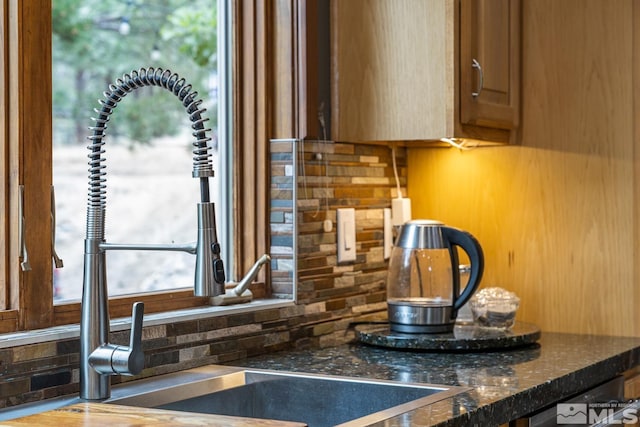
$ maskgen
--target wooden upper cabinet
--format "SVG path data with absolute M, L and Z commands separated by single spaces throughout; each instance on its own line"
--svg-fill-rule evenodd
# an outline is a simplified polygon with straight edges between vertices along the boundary
M 460 110 L 462 123 L 508 129 L 516 128 L 519 122 L 520 50 L 520 1 L 506 0 L 462 0 L 460 11 Z
M 511 142 L 518 124 L 520 99 L 520 0 L 332 0 L 330 19 L 331 51 L 331 135 L 334 140 L 351 142 L 404 141 L 411 143 L 422 141 L 438 141 L 442 138 L 463 138 L 502 143 Z

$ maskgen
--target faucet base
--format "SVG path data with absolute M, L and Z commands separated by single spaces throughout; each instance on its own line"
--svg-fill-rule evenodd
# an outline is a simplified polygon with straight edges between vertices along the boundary
M 240 295 L 235 294 L 235 288 L 231 288 L 226 290 L 225 294 L 213 297 L 210 298 L 210 305 L 217 306 L 223 306 L 251 302 L 253 298 L 253 295 L 251 291 L 247 289 Z

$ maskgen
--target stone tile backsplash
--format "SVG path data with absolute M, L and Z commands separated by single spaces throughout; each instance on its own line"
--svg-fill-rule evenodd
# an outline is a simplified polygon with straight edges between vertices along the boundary
M 272 242 L 272 285 L 276 296 L 289 297 L 293 289 L 293 274 L 297 280 L 297 305 L 287 307 L 144 327 L 143 344 L 145 352 L 145 370 L 137 377 L 112 377 L 113 384 L 214 363 L 228 362 L 246 357 L 293 347 L 326 347 L 354 339 L 350 324 L 386 310 L 385 285 L 387 262 L 383 258 L 383 209 L 391 206 L 391 198 L 396 195 L 390 148 L 382 145 L 360 145 L 315 141 L 294 141 L 289 147 L 272 142 L 272 209 L 270 213 Z M 78 392 L 78 379 L 79 340 L 74 338 L 8 348 L 0 350 L 0 408 Z M 344 207 L 356 208 L 357 260 L 338 265 L 336 253 L 336 209 Z M 400 148 L 396 154 L 401 186 L 405 187 L 406 165 L 406 151 Z M 111 333 L 113 343 L 128 344 L 128 331 Z M 297 222 L 293 228 L 294 208 L 285 199 L 297 194 Z M 332 231 L 325 232 L 322 225 L 327 218 L 332 222 Z M 297 188 L 293 188 L 292 171 L 297 171 Z M 297 253 L 297 262 L 294 269 L 293 252 Z M 291 242 L 298 241 L 294 252 Z M 294 159 L 299 163 L 292 167 Z

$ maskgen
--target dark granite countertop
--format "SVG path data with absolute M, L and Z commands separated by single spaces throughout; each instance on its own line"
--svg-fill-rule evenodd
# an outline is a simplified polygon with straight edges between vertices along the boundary
M 640 363 L 640 338 L 629 338 L 550 333 L 543 333 L 538 343 L 524 347 L 500 351 L 467 352 L 430 352 L 392 349 L 359 343 L 352 343 L 324 349 L 287 351 L 255 357 L 229 363 L 235 366 L 337 375 L 409 382 L 472 387 L 472 391 L 466 392 L 385 421 L 384 427 L 413 426 L 459 426 L 463 425 L 488 426 L 500 425 L 561 401 L 608 380 Z

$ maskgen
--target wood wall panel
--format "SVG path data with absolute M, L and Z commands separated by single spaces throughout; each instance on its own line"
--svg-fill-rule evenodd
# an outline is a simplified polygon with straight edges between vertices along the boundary
M 633 64 L 632 68 L 633 72 L 633 110 L 634 154 L 633 158 L 634 162 L 633 166 L 634 174 L 634 191 L 633 196 L 634 204 L 633 219 L 634 252 L 632 260 L 635 266 L 640 258 L 640 146 L 640 121 L 636 119 L 640 116 L 640 3 L 636 1 L 633 4 L 633 52 L 632 56 Z M 635 284 L 633 296 L 631 299 L 634 303 L 633 311 L 635 328 L 640 328 L 640 294 L 640 267 L 634 267 L 633 283 Z M 640 334 L 640 331 L 636 330 L 636 335 Z
M 233 185 L 234 202 L 233 237 L 234 242 L 233 270 L 228 273 L 227 280 L 234 280 L 243 276 L 245 271 L 267 250 L 266 233 L 267 225 L 265 217 L 267 175 L 264 167 L 269 137 L 269 79 L 271 75 L 269 67 L 269 22 L 272 4 L 253 0 L 247 0 L 240 2 L 234 2 L 233 12 L 234 16 L 233 77 L 234 84 L 233 127 L 233 152 L 234 170 L 241 171 L 235 178 Z
M 634 145 L 640 140 L 637 129 L 634 143 L 634 118 L 632 65 L 633 39 L 633 5 L 631 0 L 617 1 L 614 8 L 605 0 L 539 0 L 535 2 L 523 2 L 523 83 L 521 146 L 491 147 L 462 152 L 452 149 L 409 149 L 408 191 L 413 203 L 413 218 L 434 218 L 469 231 L 477 237 L 485 250 L 486 266 L 482 286 L 497 285 L 514 291 L 523 299 L 518 319 L 535 323 L 549 331 L 640 336 L 637 308 L 640 304 L 637 280 L 638 215 L 636 206 L 639 195 Z
M 0 273 L 0 310 L 8 308 L 9 294 L 9 274 L 8 269 L 10 248 L 8 239 L 9 233 L 9 206 L 8 201 L 9 185 L 7 177 L 7 172 L 9 167 L 8 156 L 8 152 L 9 134 L 8 130 L 9 116 L 9 100 L 8 95 L 9 91 L 8 70 L 8 33 L 7 4 L 6 0 L 0 0 L 0 60 L 2 65 L 0 65 L 0 159 L 2 159 L 0 165 L 0 225 Z

